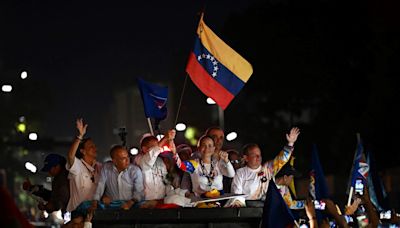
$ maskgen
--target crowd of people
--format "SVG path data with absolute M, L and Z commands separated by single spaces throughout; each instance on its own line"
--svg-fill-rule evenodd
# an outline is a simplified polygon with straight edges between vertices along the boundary
M 39 209 L 49 213 L 59 210 L 64 214 L 70 214 L 71 220 L 65 227 L 91 227 L 91 221 L 95 210 L 110 208 L 120 208 L 127 211 L 131 208 L 166 208 L 190 205 L 192 199 L 216 198 L 227 195 L 232 196 L 230 200 L 224 201 L 226 207 L 245 207 L 256 201 L 265 201 L 269 184 L 276 184 L 287 207 L 296 212 L 296 220 L 306 222 L 309 227 L 326 227 L 333 223 L 340 227 L 349 227 L 355 224 L 360 226 L 359 218 L 361 214 L 366 218 L 362 222 L 371 227 L 376 227 L 382 223 L 377 210 L 371 202 L 366 188 L 363 195 L 354 195 L 351 205 L 342 210 L 330 199 L 322 199 L 325 216 L 318 216 L 314 201 L 308 198 L 300 201 L 294 197 L 289 187 L 297 172 L 290 163 L 295 144 L 300 133 L 299 128 L 293 127 L 286 135 L 287 144 L 272 160 L 262 163 L 262 150 L 256 143 L 248 143 L 240 150 L 223 150 L 224 132 L 220 127 L 211 127 L 201 136 L 195 149 L 185 144 L 176 146 L 174 141 L 176 133 L 173 129 L 168 131 L 162 139 L 158 140 L 155 136 L 145 134 L 140 141 L 140 152 L 135 156 L 130 155 L 126 147 L 119 145 L 113 146 L 110 150 L 111 161 L 103 163 L 97 161 L 97 149 L 93 140 L 85 137 L 88 126 L 82 119 L 77 119 L 76 126 L 78 133 L 69 150 L 66 158 L 57 154 L 49 154 L 45 159 L 45 165 L 42 170 L 54 178 L 52 182 L 52 192 L 40 186 L 31 184 L 29 180 L 24 182 L 23 189 L 43 199 L 38 205 Z M 218 207 L 222 204 L 213 202 L 208 204 L 196 204 L 202 207 Z M 398 215 L 393 212 L 392 223 L 398 224 Z

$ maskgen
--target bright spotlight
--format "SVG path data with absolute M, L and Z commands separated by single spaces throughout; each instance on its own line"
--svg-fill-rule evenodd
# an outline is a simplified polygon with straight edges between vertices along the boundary
M 133 147 L 133 148 L 130 149 L 130 154 L 133 155 L 137 155 L 139 151 L 138 148 Z
M 2 85 L 2 91 L 5 92 L 11 92 L 12 90 L 12 86 L 10 85 Z
M 28 73 L 26 71 L 22 71 L 20 76 L 22 80 L 23 79 L 26 79 L 28 77 Z
M 176 128 L 177 131 L 184 131 L 186 129 L 186 125 L 183 123 L 178 123 L 175 128 Z
M 212 105 L 217 103 L 211 98 L 209 96 L 206 101 L 208 105 L 209 104 Z
M 228 141 L 232 141 L 236 139 L 237 137 L 237 133 L 235 132 L 229 132 L 231 133 L 227 134 L 226 139 Z
M 37 169 L 35 165 L 30 162 L 26 162 L 25 164 L 25 168 L 33 173 L 36 173 Z
M 30 140 L 34 141 L 38 139 L 38 137 L 37 133 L 30 133 L 28 137 Z

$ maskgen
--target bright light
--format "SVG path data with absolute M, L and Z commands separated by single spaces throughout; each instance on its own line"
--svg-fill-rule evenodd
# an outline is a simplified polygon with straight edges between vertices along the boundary
M 33 173 L 36 173 L 37 169 L 35 165 L 30 162 L 26 162 L 25 164 L 25 168 Z
M 2 85 L 2 91 L 5 92 L 11 92 L 12 90 L 12 86 L 10 85 Z
M 213 99 L 209 97 L 208 99 L 207 97 L 207 101 L 206 99 L 207 104 L 214 105 L 212 104 L 216 104 L 216 103 Z
M 133 147 L 133 148 L 130 149 L 130 154 L 133 155 L 137 155 L 139 151 L 138 148 Z
M 34 141 L 38 139 L 38 137 L 37 133 L 30 133 L 28 137 L 29 137 L 30 140 Z
M 20 123 L 25 122 L 25 116 L 20 116 L 19 118 L 19 122 L 22 122 Z
M 237 133 L 235 132 L 229 132 L 231 133 L 227 134 L 226 139 L 228 141 L 232 141 L 236 139 L 237 137 Z
M 18 132 L 25 133 L 26 129 L 26 125 L 23 123 L 19 123 L 17 126 L 17 128 Z
M 160 140 L 165 136 L 163 134 L 159 134 L 156 136 L 158 140 Z
M 21 76 L 20 74 L 21 79 L 26 79 L 28 77 L 28 73 L 25 71 L 21 72 Z
M 44 210 L 43 214 L 45 218 L 48 218 L 49 214 L 45 211 Z
M 183 123 L 178 123 L 175 128 L 176 128 L 177 131 L 184 131 L 186 129 L 186 125 Z

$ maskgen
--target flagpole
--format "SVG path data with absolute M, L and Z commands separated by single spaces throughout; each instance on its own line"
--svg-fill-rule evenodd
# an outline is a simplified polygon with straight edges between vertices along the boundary
M 174 126 L 176 126 L 178 119 L 179 115 L 182 102 L 184 93 L 186 87 L 188 75 L 187 73 L 184 81 L 184 84 L 182 90 L 179 102 L 176 116 L 174 124 Z
M 152 125 L 150 118 L 147 118 L 147 122 L 150 130 L 151 135 L 155 136 L 154 135 L 154 133 Z
M 218 108 L 218 113 L 219 125 L 222 130 L 224 130 L 224 110 L 218 105 L 217 104 Z

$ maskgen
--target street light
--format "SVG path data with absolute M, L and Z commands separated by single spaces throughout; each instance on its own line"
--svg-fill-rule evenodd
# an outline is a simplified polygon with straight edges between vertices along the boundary
M 176 128 L 177 131 L 184 131 L 186 129 L 186 125 L 183 123 L 178 123 L 175 128 Z
M 5 92 L 11 92 L 12 90 L 12 86 L 10 85 L 2 85 L 2 91 Z
M 208 97 L 206 101 L 208 105 L 209 104 L 212 105 L 216 104 L 216 103 L 212 98 Z
M 130 154 L 133 155 L 137 155 L 139 151 L 138 148 L 134 147 L 133 146 L 130 150 Z
M 37 167 L 33 164 L 30 162 L 26 162 L 25 164 L 25 168 L 33 173 L 36 173 L 37 169 Z
M 37 133 L 33 133 L 35 132 L 31 133 L 30 133 L 28 137 L 30 140 L 35 141 L 39 138 L 38 137 Z
M 28 73 L 26 71 L 22 71 L 20 76 L 22 80 L 23 79 L 26 79 L 28 77 Z
M 227 134 L 226 139 L 228 141 L 232 141 L 236 139 L 237 137 L 237 133 L 235 132 L 229 132 L 231 133 Z

